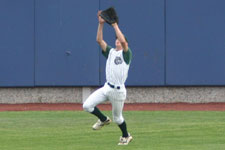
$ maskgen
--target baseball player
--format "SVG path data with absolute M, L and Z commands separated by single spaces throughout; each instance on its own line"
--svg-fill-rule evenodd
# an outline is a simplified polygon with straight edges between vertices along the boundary
M 115 47 L 114 49 L 106 43 L 103 39 L 103 28 L 105 21 L 100 15 L 101 11 L 98 11 L 98 19 L 99 23 L 97 33 L 97 37 L 96 39 L 102 50 L 102 54 L 107 58 L 106 67 L 106 82 L 103 87 L 99 89 L 90 95 L 84 103 L 83 105 L 83 109 L 88 112 L 98 117 L 98 121 L 91 127 L 95 130 L 100 130 L 102 127 L 111 123 L 111 119 L 103 114 L 96 106 L 99 104 L 108 100 L 112 103 L 112 110 L 113 120 L 118 126 L 122 130 L 122 135 L 120 138 L 118 145 L 128 145 L 131 140 L 133 139 L 129 132 L 128 134 L 126 123 L 123 117 L 122 113 L 125 99 L 126 99 L 126 89 L 124 84 L 127 78 L 128 74 L 129 67 L 131 62 L 132 54 L 125 37 L 121 31 L 117 23 L 113 23 L 112 26 L 114 28 L 116 36 Z

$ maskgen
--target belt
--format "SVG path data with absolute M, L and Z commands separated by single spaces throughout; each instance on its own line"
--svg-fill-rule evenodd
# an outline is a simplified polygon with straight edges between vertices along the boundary
M 108 82 L 107 84 L 112 88 L 120 89 L 120 86 L 116 86 L 111 84 Z

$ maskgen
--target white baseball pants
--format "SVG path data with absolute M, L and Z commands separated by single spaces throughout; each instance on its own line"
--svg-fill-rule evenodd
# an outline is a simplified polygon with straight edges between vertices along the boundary
M 119 125 L 123 123 L 124 121 L 124 119 L 122 114 L 125 98 L 126 100 L 126 89 L 124 85 L 119 87 L 121 89 L 111 88 L 106 82 L 105 85 L 101 88 L 97 90 L 89 96 L 85 102 L 84 101 L 83 108 L 84 110 L 91 113 L 92 112 L 94 111 L 94 107 L 101 103 L 109 100 L 110 101 L 112 105 L 112 109 L 113 121 L 117 124 Z

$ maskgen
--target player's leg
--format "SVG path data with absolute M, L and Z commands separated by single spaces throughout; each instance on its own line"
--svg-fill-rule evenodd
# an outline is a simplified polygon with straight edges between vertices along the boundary
M 95 92 L 91 94 L 83 104 L 83 109 L 88 112 L 89 112 L 98 117 L 101 121 L 105 121 L 106 120 L 106 116 L 101 113 L 101 112 L 96 106 L 101 103 L 105 101 L 106 101 L 106 96 L 104 94 L 104 90 L 105 89 L 101 88 L 95 91 Z
M 126 97 L 126 93 L 124 92 L 125 93 L 120 93 L 114 94 L 113 98 L 110 100 L 112 104 L 112 108 L 113 120 L 118 126 L 120 129 L 122 133 L 122 136 L 120 137 L 120 141 L 118 145 L 126 145 L 132 140 L 132 136 L 128 133 L 127 128 L 127 127 L 126 123 L 122 114 L 124 105 L 124 102 Z
M 99 120 L 93 125 L 93 129 L 97 130 L 104 126 L 105 125 L 109 124 L 111 122 L 110 118 L 104 115 L 96 106 L 101 103 L 107 100 L 107 98 L 105 94 L 104 88 L 105 87 L 101 88 L 96 91 L 90 95 L 84 103 L 83 105 L 83 109 L 88 112 L 89 112 L 99 118 Z
M 123 107 L 124 105 L 124 101 L 119 101 L 115 100 L 111 102 L 112 104 L 112 109 L 113 121 L 118 125 L 122 132 L 122 136 L 125 137 L 129 136 L 128 135 L 126 123 L 122 114 Z

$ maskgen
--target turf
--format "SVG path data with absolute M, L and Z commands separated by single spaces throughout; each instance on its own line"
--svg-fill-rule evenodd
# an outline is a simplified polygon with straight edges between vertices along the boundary
M 95 117 L 85 112 L 73 111 L 45 111 L 41 112 L 29 111 L 24 112 L 0 112 L 0 150 L 115 150 L 180 150 L 225 150 L 225 112 L 200 112 L 196 111 L 192 112 L 170 111 L 163 111 L 165 112 L 155 111 L 150 112 L 146 111 L 125 111 L 124 116 L 127 122 L 129 132 L 133 135 L 134 139 L 128 146 L 117 146 L 120 134 L 121 134 L 119 128 L 113 123 L 105 127 L 99 131 L 93 131 L 91 128 L 92 124 L 96 121 Z M 105 113 L 111 117 L 111 112 L 107 111 Z

